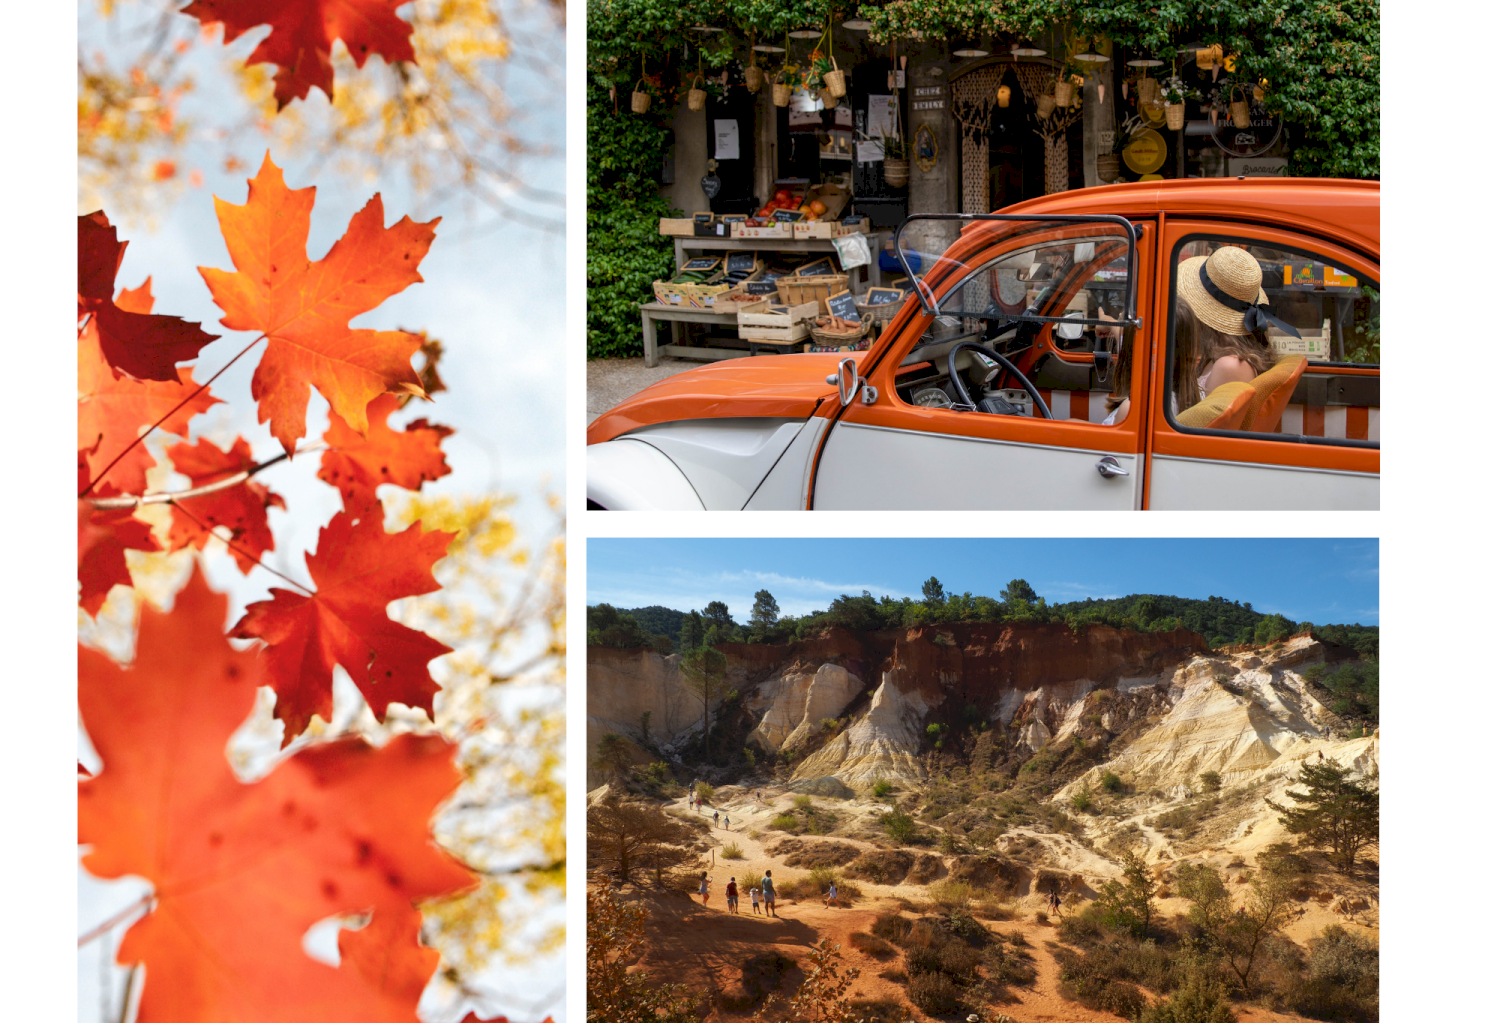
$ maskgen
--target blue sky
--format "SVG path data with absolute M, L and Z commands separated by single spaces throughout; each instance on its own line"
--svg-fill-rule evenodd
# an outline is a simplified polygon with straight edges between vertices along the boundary
M 607 602 L 624 608 L 658 604 L 683 610 L 702 607 L 713 598 L 726 601 L 737 620 L 746 621 L 755 591 L 765 587 L 775 596 L 784 615 L 822 610 L 841 593 L 921 597 L 921 582 L 935 574 L 948 590 L 995 596 L 1012 578 L 1024 578 L 1051 603 L 1149 592 L 1197 598 L 1213 595 L 1250 603 L 1256 610 L 1281 613 L 1298 622 L 1379 624 L 1379 548 L 1375 539 L 825 539 L 590 539 L 587 548 L 587 603 Z

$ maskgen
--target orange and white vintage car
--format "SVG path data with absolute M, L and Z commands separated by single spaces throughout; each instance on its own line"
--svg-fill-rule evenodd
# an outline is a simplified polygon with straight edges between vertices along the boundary
M 596 420 L 588 430 L 588 499 L 590 509 L 1371 509 L 1379 507 L 1379 183 L 1314 179 L 1190 179 L 1089 188 L 1027 201 L 992 215 L 914 216 L 899 228 L 895 246 L 912 290 L 868 351 L 849 355 L 815 353 L 735 359 L 680 373 L 635 395 Z

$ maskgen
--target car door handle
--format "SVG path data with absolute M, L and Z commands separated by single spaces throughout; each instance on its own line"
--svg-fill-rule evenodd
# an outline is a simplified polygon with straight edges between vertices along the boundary
M 1100 475 L 1106 478 L 1129 476 L 1129 471 L 1121 467 L 1115 456 L 1105 455 L 1094 465 Z

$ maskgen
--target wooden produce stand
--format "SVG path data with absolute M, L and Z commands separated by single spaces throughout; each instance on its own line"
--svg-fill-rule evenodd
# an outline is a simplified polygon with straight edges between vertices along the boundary
M 819 254 L 833 254 L 835 250 L 831 239 L 741 239 L 706 237 L 675 237 L 674 241 L 675 265 L 679 271 L 690 257 L 688 253 L 743 251 L 781 252 L 806 254 L 810 257 Z M 863 236 L 870 246 L 869 281 L 863 285 L 856 281 L 850 283 L 859 288 L 856 294 L 862 294 L 866 287 L 879 287 L 882 283 L 879 259 L 882 243 L 881 232 L 871 232 Z
M 711 361 L 756 355 L 762 350 L 777 354 L 802 352 L 802 340 L 782 342 L 759 338 L 740 341 L 742 347 L 692 346 L 681 344 L 682 323 L 699 323 L 722 326 L 738 332 L 738 309 L 720 312 L 709 309 L 689 308 L 650 302 L 640 305 L 646 367 L 656 367 L 662 354 L 681 358 Z M 655 322 L 667 322 L 670 326 L 672 342 L 666 345 L 657 345 Z

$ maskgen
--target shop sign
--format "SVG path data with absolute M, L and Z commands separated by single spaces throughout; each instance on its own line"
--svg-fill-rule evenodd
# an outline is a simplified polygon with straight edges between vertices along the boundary
M 943 100 L 914 101 L 910 104 L 913 111 L 935 110 L 943 110 L 945 105 Z
M 912 93 L 914 97 L 944 97 L 947 89 L 943 86 L 919 86 L 914 88 Z
M 1280 120 L 1262 115 L 1251 119 L 1250 125 L 1245 129 L 1235 128 L 1229 120 L 1220 121 L 1218 130 L 1212 137 L 1216 145 L 1229 156 L 1245 158 L 1262 156 L 1272 148 L 1280 138 L 1282 127 Z
M 1147 174 L 1157 171 L 1165 163 L 1168 149 L 1165 139 L 1155 130 L 1147 128 L 1135 133 L 1121 154 L 1122 160 L 1127 168 L 1138 174 Z
M 1288 160 L 1284 157 L 1261 157 L 1259 158 L 1231 158 L 1226 161 L 1229 176 L 1234 177 L 1286 176 L 1288 172 Z

